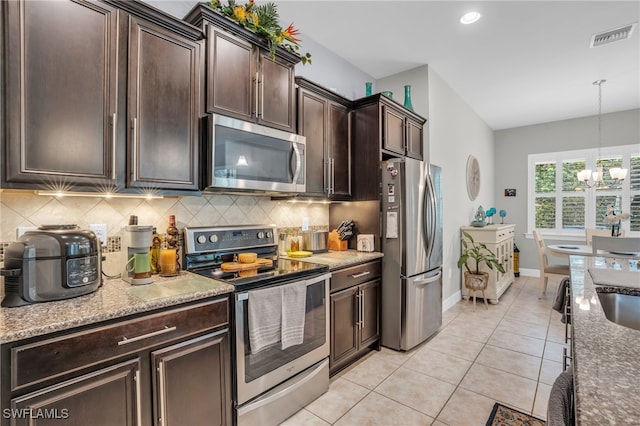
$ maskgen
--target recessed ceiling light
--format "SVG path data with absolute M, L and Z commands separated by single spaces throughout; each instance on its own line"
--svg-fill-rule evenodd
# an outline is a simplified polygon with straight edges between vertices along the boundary
M 474 23 L 480 19 L 481 15 L 481 14 L 475 11 L 472 11 L 465 14 L 460 18 L 460 22 L 463 24 L 470 24 Z

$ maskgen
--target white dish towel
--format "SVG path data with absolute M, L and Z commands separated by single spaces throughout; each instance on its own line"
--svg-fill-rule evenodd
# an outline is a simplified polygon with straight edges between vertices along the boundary
M 255 354 L 263 349 L 280 341 L 282 330 L 282 319 L 283 307 L 281 286 L 268 288 L 253 290 L 248 301 L 248 328 L 251 353 Z
M 304 340 L 305 317 L 306 309 L 306 301 L 307 285 L 305 281 L 281 286 L 282 292 L 282 330 L 281 332 L 282 350 L 292 346 L 302 344 Z

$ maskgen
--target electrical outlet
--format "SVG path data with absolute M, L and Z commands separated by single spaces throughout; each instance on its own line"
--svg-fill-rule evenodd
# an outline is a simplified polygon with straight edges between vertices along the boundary
M 107 245 L 107 225 L 105 224 L 91 224 L 90 223 L 89 228 L 91 230 L 97 235 L 101 242 L 101 246 L 103 246 L 103 247 Z
M 25 226 L 23 227 L 18 227 L 16 231 L 16 238 L 18 238 L 26 232 L 29 231 L 38 229 L 36 228 L 38 227 L 30 226 Z
M 308 231 L 309 227 L 309 218 L 307 217 L 303 217 L 302 220 L 302 231 Z

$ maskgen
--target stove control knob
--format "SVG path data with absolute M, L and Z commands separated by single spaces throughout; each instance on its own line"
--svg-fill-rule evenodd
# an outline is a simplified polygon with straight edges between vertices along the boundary
M 204 244 L 206 242 L 206 238 L 205 235 L 199 235 L 197 238 L 197 242 L 200 244 Z
M 209 238 L 209 241 L 212 243 L 216 243 L 218 240 L 218 236 L 216 234 L 212 234 Z
M 263 239 L 264 237 L 264 233 L 265 232 L 262 231 L 258 232 L 257 237 L 259 239 Z
M 272 238 L 273 234 L 271 231 L 267 231 L 266 233 L 266 237 L 268 238 Z

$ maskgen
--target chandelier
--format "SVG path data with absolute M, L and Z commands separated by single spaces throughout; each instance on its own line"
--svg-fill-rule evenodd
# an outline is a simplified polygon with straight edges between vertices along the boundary
M 602 84 L 607 81 L 603 79 L 593 81 L 593 85 L 597 85 L 599 94 L 598 105 L 598 155 L 596 171 L 585 169 L 577 172 L 577 179 L 584 184 L 587 188 L 591 188 L 602 183 L 603 179 L 603 167 L 600 158 L 600 150 L 602 142 Z M 627 174 L 627 169 L 618 167 L 613 167 L 609 169 L 610 176 L 618 183 L 624 180 Z

